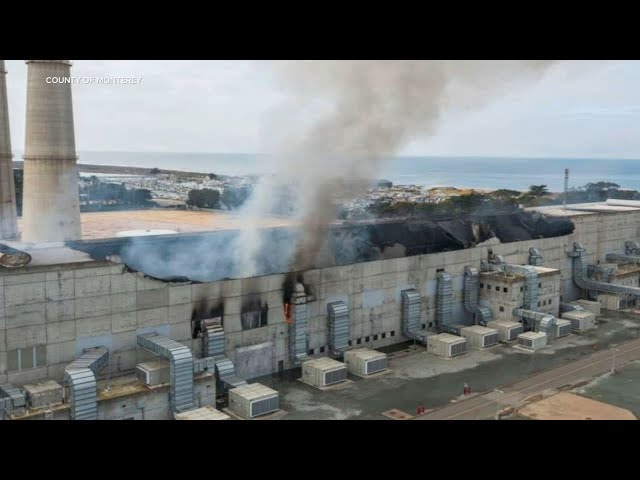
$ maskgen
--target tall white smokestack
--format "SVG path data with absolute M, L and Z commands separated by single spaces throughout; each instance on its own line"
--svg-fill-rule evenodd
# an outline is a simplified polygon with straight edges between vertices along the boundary
M 13 173 L 12 160 L 13 156 L 11 147 L 7 92 L 6 83 L 6 73 L 4 60 L 0 60 L 0 239 L 9 239 L 14 238 L 18 235 L 15 189 Z
M 81 235 L 77 164 L 75 145 L 71 87 L 69 82 L 71 62 L 67 60 L 27 60 L 28 70 L 26 123 L 24 165 L 23 224 L 22 240 L 28 242 L 52 242 L 79 239 Z

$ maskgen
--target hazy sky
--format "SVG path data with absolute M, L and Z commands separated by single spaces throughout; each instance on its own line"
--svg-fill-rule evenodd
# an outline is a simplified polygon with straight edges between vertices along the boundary
M 267 128 L 276 122 L 286 129 L 287 118 L 282 106 L 289 97 L 276 79 L 270 61 L 96 61 L 74 61 L 72 76 L 142 77 L 141 85 L 73 85 L 73 94 L 77 150 L 185 152 L 225 152 L 248 153 L 264 151 L 274 130 Z M 640 61 L 605 61 L 601 62 L 564 62 L 554 66 L 542 80 L 529 87 L 507 92 L 498 100 L 483 109 L 467 114 L 444 114 L 439 131 L 431 139 L 426 136 L 410 144 L 399 154 L 420 155 L 466 155 L 604 157 L 640 158 Z M 23 61 L 9 60 L 6 63 L 13 151 L 23 151 L 26 96 L 26 66 Z M 292 115 L 291 123 L 298 120 Z

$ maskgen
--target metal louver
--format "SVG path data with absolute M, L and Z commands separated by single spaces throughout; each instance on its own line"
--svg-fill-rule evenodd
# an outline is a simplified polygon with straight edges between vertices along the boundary
M 487 335 L 486 334 L 483 338 L 483 347 L 488 347 L 494 345 L 496 345 L 499 341 L 499 336 L 498 332 Z
M 519 334 L 523 333 L 523 329 L 522 325 L 517 327 L 509 328 L 508 331 L 508 340 L 511 341 L 515 339 L 516 339 Z
M 366 373 L 367 375 L 381 371 L 386 369 L 388 364 L 386 356 L 385 358 L 382 358 L 368 361 L 366 364 Z
M 518 344 L 526 348 L 530 348 L 529 349 L 533 348 L 533 342 L 531 339 L 525 338 L 520 337 L 519 339 L 518 337 Z
M 255 417 L 276 411 L 279 409 L 279 395 L 274 396 L 269 398 L 258 400 L 252 401 L 250 407 L 251 417 Z
M 452 280 L 450 274 L 446 272 L 438 272 L 437 277 L 436 313 L 436 319 L 437 325 L 441 328 L 445 328 L 452 323 Z
M 97 420 L 98 416 L 97 399 L 97 384 L 95 376 L 97 372 L 105 366 L 108 362 L 108 349 L 104 347 L 99 347 L 86 350 L 82 356 L 75 360 L 65 368 L 65 383 L 69 386 L 70 416 L 72 420 Z
M 182 344 L 166 337 L 153 333 L 138 335 L 137 340 L 138 345 L 153 353 L 169 360 L 170 366 L 170 406 L 173 412 L 180 412 L 194 408 L 193 383 L 193 358 L 190 349 Z
M 213 357 L 224 356 L 225 352 L 225 337 L 223 328 L 219 325 L 206 325 L 204 330 L 203 341 L 203 351 L 204 357 Z
M 347 371 L 346 367 L 330 371 L 324 373 L 324 385 L 326 386 L 338 383 L 346 380 L 347 376 Z
M 329 321 L 330 347 L 334 352 L 338 352 L 347 349 L 351 333 L 351 324 L 347 305 L 342 301 L 338 301 L 327 305 Z
M 450 345 L 450 355 L 451 357 L 466 353 L 467 349 L 467 342 L 459 342 L 461 343 L 457 343 Z
M 416 289 L 408 289 L 401 292 L 402 306 L 402 320 L 403 332 L 408 338 L 413 338 L 420 328 L 421 306 L 421 300 L 420 295 Z
M 291 359 L 295 361 L 300 361 L 307 357 L 307 336 L 308 310 L 306 302 L 292 305 L 292 321 L 289 325 L 289 350 Z

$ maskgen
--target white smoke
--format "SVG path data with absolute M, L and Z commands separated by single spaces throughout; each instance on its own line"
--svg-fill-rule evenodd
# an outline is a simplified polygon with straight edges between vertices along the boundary
M 433 135 L 443 110 L 476 108 L 492 100 L 504 90 L 523 87 L 522 82 L 536 79 L 552 63 L 545 61 L 296 61 L 275 64 L 279 78 L 300 109 L 322 100 L 328 111 L 310 124 L 299 128 L 289 123 L 284 125 L 276 121 L 269 123 L 270 137 L 279 138 L 280 144 L 276 153 L 278 177 L 263 178 L 241 214 L 248 224 L 233 244 L 240 276 L 250 276 L 262 273 L 258 271 L 259 257 L 264 256 L 288 257 L 291 268 L 298 270 L 313 266 L 326 234 L 326 227 L 335 217 L 336 204 L 361 195 L 376 177 L 381 163 L 417 138 Z M 264 243 L 253 220 L 269 215 L 280 200 L 283 185 L 294 185 L 296 189 L 295 216 L 300 222 L 300 236 L 296 248 L 283 251 Z

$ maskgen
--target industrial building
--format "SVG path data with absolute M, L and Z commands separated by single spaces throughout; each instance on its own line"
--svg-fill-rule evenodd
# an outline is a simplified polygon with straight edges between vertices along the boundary
M 152 272 L 136 269 L 135 258 L 125 255 L 132 238 L 81 239 L 80 216 L 69 172 L 76 171 L 70 84 L 43 85 L 43 75 L 68 75 L 70 64 L 65 61 L 29 61 L 25 186 L 25 205 L 22 238 L 12 240 L 15 214 L 11 208 L 0 209 L 4 247 L 16 262 L 0 267 L 0 410 L 4 418 L 124 419 L 227 418 L 213 411 L 218 397 L 227 397 L 230 411 L 242 419 L 254 418 L 279 410 L 278 393 L 251 381 L 257 377 L 307 365 L 309 383 L 323 387 L 345 379 L 347 367 L 339 361 L 352 349 L 374 349 L 408 341 L 425 346 L 428 352 L 455 360 L 470 349 L 510 342 L 534 352 L 566 334 L 595 327 L 595 313 L 588 311 L 605 294 L 613 299 L 604 308 L 634 306 L 638 295 L 640 202 L 621 204 L 614 202 L 539 208 L 526 217 L 537 225 L 522 234 L 498 224 L 491 233 L 487 223 L 464 225 L 459 222 L 341 226 L 332 242 L 356 230 L 369 229 L 379 236 L 377 245 L 393 245 L 377 257 L 349 258 L 335 254 L 333 262 L 306 271 L 290 272 L 278 266 L 260 276 L 197 281 L 185 274 L 157 279 Z M 231 235 L 229 231 L 143 237 L 139 240 L 150 252 Z M 0 136 L 9 136 L 3 77 L 0 73 Z M 12 196 L 6 165 L 0 163 L 0 195 Z M 0 150 L 0 161 L 11 154 L 4 144 Z M 570 230 L 554 230 L 548 226 L 570 224 Z M 379 357 L 377 368 L 387 368 L 387 358 Z M 275 236 L 286 233 L 285 227 L 272 230 Z M 361 358 L 362 366 L 377 358 Z M 358 372 L 368 374 L 367 367 L 360 366 Z M 55 227 L 53 238 L 47 229 Z

